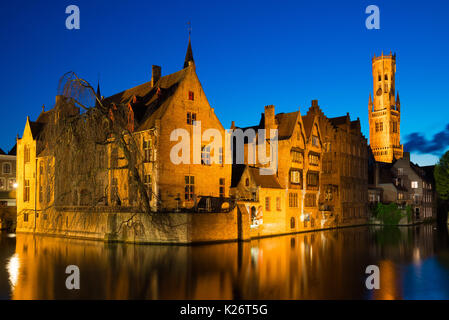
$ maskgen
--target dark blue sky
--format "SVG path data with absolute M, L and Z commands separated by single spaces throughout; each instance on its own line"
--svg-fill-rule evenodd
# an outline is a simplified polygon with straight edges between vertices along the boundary
M 401 135 L 403 144 L 408 133 L 419 132 L 430 140 L 435 133 L 443 131 L 449 121 L 449 41 L 449 1 L 377 1 L 188 1 L 30 1 L 0 1 L 0 84 L 2 116 L 0 126 L 0 145 L 6 152 L 14 145 L 16 134 L 22 135 L 27 114 L 35 121 L 43 104 L 48 108 L 53 106 L 59 78 L 67 71 L 74 71 L 95 85 L 100 74 L 102 94 L 107 96 L 150 80 L 152 63 L 161 65 L 163 75 L 182 69 L 188 39 L 186 21 L 192 21 L 192 43 L 198 74 L 211 104 L 225 127 L 229 127 L 232 120 L 243 126 L 257 123 L 265 105 L 274 104 L 277 112 L 291 112 L 299 107 L 304 115 L 313 99 L 318 99 L 322 110 L 330 117 L 350 113 L 352 118 L 361 118 L 363 132 L 368 139 L 368 95 L 372 90 L 371 59 L 374 54 L 392 51 L 397 53 L 397 70 L 396 87 L 400 94 L 402 110 Z M 380 7 L 380 30 L 366 30 L 365 25 L 365 7 L 374 3 Z M 79 5 L 81 15 L 81 30 L 67 30 L 65 8 L 71 4 Z M 411 159 L 421 164 L 435 163 L 437 156 L 414 153 Z

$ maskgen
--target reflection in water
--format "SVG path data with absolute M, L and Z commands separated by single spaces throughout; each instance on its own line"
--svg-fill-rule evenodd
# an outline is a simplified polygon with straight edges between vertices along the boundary
M 449 255 L 447 229 L 435 230 L 433 225 L 422 225 L 411 228 L 379 228 L 359 227 L 254 240 L 250 242 L 187 246 L 162 246 L 115 244 L 19 234 L 16 238 L 0 237 L 0 289 L 0 297 L 16 299 L 245 299 L 407 299 L 425 298 L 436 299 L 449 298 Z M 73 264 L 80 268 L 81 290 L 66 290 L 65 285 L 65 268 Z M 381 290 L 369 290 L 365 289 L 366 267 L 371 264 L 379 265 Z
M 9 278 L 11 285 L 12 288 L 14 288 L 17 282 L 19 273 L 20 263 L 19 258 L 17 253 L 15 253 L 9 260 L 7 264 L 7 270 L 9 274 Z

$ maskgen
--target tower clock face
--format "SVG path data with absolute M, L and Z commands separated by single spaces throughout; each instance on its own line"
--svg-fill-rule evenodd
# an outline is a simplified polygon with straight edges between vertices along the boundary
M 383 89 L 379 88 L 376 93 L 378 97 L 379 96 L 382 94 L 382 90 Z

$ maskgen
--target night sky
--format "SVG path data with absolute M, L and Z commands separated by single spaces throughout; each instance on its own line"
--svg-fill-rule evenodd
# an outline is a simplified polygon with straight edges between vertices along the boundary
M 368 139 L 368 97 L 372 90 L 371 59 L 374 54 L 397 52 L 396 88 L 401 95 L 401 142 L 405 144 L 410 133 L 413 138 L 408 145 L 413 151 L 411 160 L 423 165 L 433 164 L 449 144 L 449 18 L 449 1 L 378 1 L 209 1 L 32 1 L 0 1 L 0 85 L 2 113 L 0 127 L 0 147 L 6 151 L 13 147 L 17 134 L 22 135 L 27 115 L 34 121 L 45 105 L 47 109 L 53 107 L 59 79 L 66 71 L 73 71 L 96 86 L 99 78 L 103 96 L 108 96 L 150 80 L 152 64 L 161 65 L 163 76 L 182 69 L 188 40 L 187 21 L 192 22 L 192 46 L 198 74 L 210 103 L 224 126 L 229 129 L 232 119 L 240 126 L 257 124 L 265 105 L 274 104 L 277 112 L 290 112 L 299 109 L 305 114 L 313 99 L 318 99 L 320 106 L 327 116 L 332 117 L 350 113 L 352 119 L 360 118 L 363 132 Z M 365 28 L 366 8 L 370 3 L 380 7 L 380 30 L 369 30 Z M 80 8 L 80 30 L 67 30 L 65 8 L 72 3 Z

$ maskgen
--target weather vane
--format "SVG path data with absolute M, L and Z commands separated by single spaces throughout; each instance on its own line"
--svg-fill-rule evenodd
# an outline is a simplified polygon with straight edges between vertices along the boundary
M 187 23 L 188 27 L 187 30 L 188 28 L 189 37 L 190 39 L 192 28 L 191 27 L 191 23 L 189 20 Z

